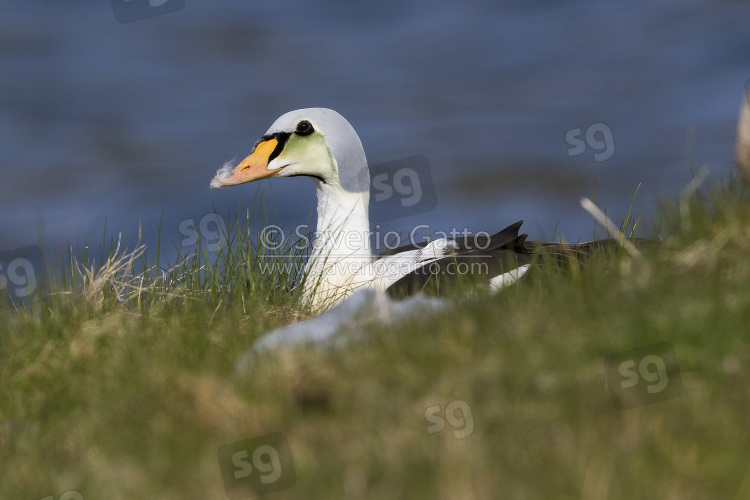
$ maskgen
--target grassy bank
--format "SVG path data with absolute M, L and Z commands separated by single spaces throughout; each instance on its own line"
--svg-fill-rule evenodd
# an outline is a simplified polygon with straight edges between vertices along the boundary
M 454 308 L 389 327 L 372 327 L 371 335 L 329 352 L 309 349 L 267 355 L 248 373 L 235 375 L 234 364 L 262 333 L 308 314 L 293 307 L 286 285 L 290 277 L 258 275 L 252 238 L 238 225 L 230 248 L 213 261 L 198 251 L 190 260 L 166 270 L 151 267 L 139 257 L 99 266 L 69 259 L 56 268 L 57 288 L 19 312 L 6 305 L 0 312 L 0 499 L 38 499 L 46 496 L 93 499 L 226 499 L 221 466 L 232 466 L 218 451 L 223 445 L 283 433 L 294 465 L 284 456 L 277 465 L 268 455 L 252 463 L 251 480 L 280 464 L 282 489 L 264 498 L 586 498 L 750 498 L 750 204 L 736 189 L 703 202 L 696 200 L 664 216 L 676 228 L 662 244 L 636 258 L 624 254 L 595 256 L 585 269 L 536 271 L 504 293 L 463 301 Z M 632 371 L 616 354 L 639 348 Z M 657 342 L 672 347 L 677 366 L 656 349 Z M 613 384 L 623 372 L 635 377 L 635 387 Z M 278 258 L 296 260 L 295 250 L 285 246 Z M 612 394 L 622 396 L 623 411 L 613 405 Z M 666 391 L 648 392 L 662 381 Z

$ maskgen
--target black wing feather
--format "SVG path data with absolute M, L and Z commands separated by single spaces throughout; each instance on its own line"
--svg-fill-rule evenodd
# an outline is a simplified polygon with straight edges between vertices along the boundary
M 528 233 L 518 234 L 524 221 L 519 221 L 485 239 L 470 237 L 453 239 L 457 248 L 453 249 L 449 255 L 414 271 L 404 276 L 388 288 L 387 292 L 393 297 L 399 298 L 423 291 L 431 295 L 441 295 L 458 281 L 459 274 L 449 272 L 451 264 L 456 271 L 458 263 L 464 263 L 463 268 L 471 274 L 478 275 L 488 280 L 524 265 L 540 261 L 539 257 L 546 256 L 562 266 L 575 262 L 583 262 L 589 258 L 594 250 L 599 249 L 610 251 L 620 246 L 617 240 L 611 239 L 593 241 L 576 244 L 527 241 Z M 406 251 L 424 248 L 428 242 L 402 246 L 384 253 L 380 258 L 397 254 Z M 650 241 L 638 239 L 636 243 L 646 243 Z

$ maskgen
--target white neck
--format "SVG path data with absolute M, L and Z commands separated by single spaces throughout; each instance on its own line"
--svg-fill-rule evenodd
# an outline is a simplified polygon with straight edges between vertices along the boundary
M 316 305 L 328 306 L 344 298 L 364 280 L 371 279 L 364 270 L 372 261 L 368 210 L 369 192 L 355 193 L 346 191 L 337 184 L 329 184 L 314 179 L 318 200 L 317 215 L 317 228 L 311 254 L 305 269 L 305 295 Z

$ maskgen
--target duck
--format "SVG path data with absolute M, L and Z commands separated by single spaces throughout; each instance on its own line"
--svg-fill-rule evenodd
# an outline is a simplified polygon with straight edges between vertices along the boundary
M 462 268 L 475 274 L 494 292 L 507 288 L 523 277 L 543 253 L 559 261 L 589 256 L 594 242 L 574 244 L 533 242 L 527 241 L 528 235 L 519 231 L 524 221 L 516 222 L 493 234 L 487 233 L 457 237 L 443 237 L 421 242 L 412 242 L 376 255 L 372 252 L 369 214 L 370 174 L 363 145 L 353 126 L 338 112 L 325 108 L 306 108 L 288 112 L 280 116 L 257 141 L 246 158 L 235 165 L 231 161 L 220 168 L 209 184 L 211 189 L 225 188 L 268 179 L 305 176 L 313 180 L 317 196 L 317 226 L 304 270 L 302 297 L 315 309 L 322 312 L 363 289 L 382 291 L 395 298 L 411 296 L 422 291 L 439 296 L 455 281 Z M 615 240 L 597 240 L 597 246 L 615 246 Z

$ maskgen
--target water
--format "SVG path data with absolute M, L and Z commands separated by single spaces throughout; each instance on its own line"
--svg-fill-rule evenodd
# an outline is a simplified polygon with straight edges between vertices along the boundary
M 28 0 L 3 6 L 0 32 L 0 251 L 42 242 L 50 253 L 61 251 L 68 241 L 96 240 L 120 231 L 132 249 L 141 223 L 146 242 L 153 246 L 161 219 L 163 240 L 179 246 L 186 236 L 179 229 L 200 223 L 211 212 L 234 213 L 253 199 L 257 185 L 210 191 L 207 184 L 225 160 L 243 157 L 276 117 L 293 108 L 320 106 L 336 109 L 349 119 L 359 133 L 371 164 L 417 155 L 427 158 L 436 193 L 429 211 L 380 221 L 384 228 L 405 231 L 419 223 L 435 231 L 464 228 L 474 231 L 499 229 L 523 218 L 532 238 L 551 237 L 554 230 L 570 242 L 593 237 L 593 221 L 577 204 L 581 196 L 595 197 L 616 221 L 625 215 L 638 184 L 642 186 L 633 211 L 648 223 L 656 218 L 659 199 L 676 196 L 690 179 L 689 158 L 710 166 L 713 177 L 728 176 L 732 166 L 736 116 L 750 69 L 750 5 L 742 1 L 652 0 L 585 2 L 341 2 L 264 2 L 187 0 L 183 11 L 127 24 L 116 23 L 109 2 L 86 0 L 63 2 Z M 267 197 L 273 191 L 276 220 L 287 228 L 308 220 L 316 199 L 309 179 L 285 179 L 259 184 Z

